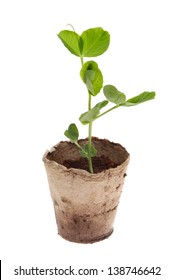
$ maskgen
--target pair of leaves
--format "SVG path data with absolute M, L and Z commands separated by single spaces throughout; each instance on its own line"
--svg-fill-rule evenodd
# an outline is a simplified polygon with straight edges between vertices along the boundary
M 70 124 L 68 128 L 64 133 L 64 135 L 68 138 L 75 144 L 76 144 L 79 149 L 80 155 L 83 157 L 87 158 L 96 156 L 97 151 L 96 151 L 95 147 L 91 144 L 92 145 L 86 144 L 85 143 L 84 147 L 81 147 L 78 143 L 79 134 L 77 126 L 73 123 L 71 124 Z
M 95 119 L 96 119 L 96 117 L 100 114 L 100 110 L 108 104 L 108 101 L 106 100 L 103 101 L 98 103 L 90 110 L 82 114 L 81 115 L 79 118 L 79 119 L 83 125 L 85 125 L 89 123 Z
M 89 61 L 83 64 L 80 74 L 81 78 L 86 85 L 86 86 L 88 90 L 91 95 L 96 96 L 100 91 L 103 86 L 103 76 L 101 71 L 99 68 L 97 63 L 93 61 Z
M 119 91 L 112 85 L 105 85 L 103 89 L 104 94 L 107 99 L 108 100 L 113 103 L 117 105 L 118 106 L 134 106 L 153 99 L 155 98 L 155 92 L 150 92 L 146 91 L 134 97 L 127 100 L 125 94 Z
M 99 27 L 95 27 L 97 28 L 93 28 L 85 30 L 81 35 L 78 34 L 74 31 L 64 30 L 59 33 L 58 36 L 66 48 L 73 54 L 79 57 L 94 57 L 98 56 L 102 54 L 108 49 L 110 42 L 110 36 L 108 32 L 103 30 L 103 28 Z

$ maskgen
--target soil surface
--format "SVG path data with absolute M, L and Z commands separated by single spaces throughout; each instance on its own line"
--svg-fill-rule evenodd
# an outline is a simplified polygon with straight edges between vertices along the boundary
M 129 155 L 127 151 L 120 144 L 111 142 L 106 139 L 100 139 L 93 136 L 92 142 L 97 151 L 97 156 L 92 158 L 93 165 L 93 169 L 94 173 L 99 173 L 103 171 L 111 168 L 115 168 L 123 163 L 127 159 Z M 75 144 L 68 141 L 62 141 L 54 146 L 53 151 L 48 153 L 47 156 L 48 159 L 56 162 L 68 168 L 74 168 L 89 171 L 87 158 L 83 158 L 79 155 L 79 151 Z M 89 142 L 87 138 L 85 139 L 79 139 L 79 143 L 82 147 Z
M 109 158 L 103 155 L 99 157 L 93 157 L 92 159 L 93 165 L 93 169 L 94 173 L 98 173 L 110 168 L 114 168 L 117 167 L 117 164 L 109 159 Z M 88 160 L 85 158 L 80 158 L 77 160 L 65 160 L 63 163 L 64 166 L 68 168 L 74 168 L 81 169 L 85 170 L 89 172 L 88 164 Z

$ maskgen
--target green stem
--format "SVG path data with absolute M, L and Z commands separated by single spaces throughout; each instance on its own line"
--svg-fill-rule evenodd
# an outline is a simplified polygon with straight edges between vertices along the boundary
M 80 57 L 81 61 L 81 62 L 82 67 L 84 63 L 83 58 L 84 57 Z
M 95 120 L 106 114 L 111 111 L 119 107 L 119 105 L 117 105 L 113 107 L 99 115 L 95 118 Z
M 89 122 L 88 133 L 88 145 L 89 151 L 88 151 L 89 153 L 88 158 L 88 162 L 90 173 L 93 173 L 93 167 L 91 155 L 92 138 L 92 122 L 93 121 Z M 88 111 L 91 110 L 91 95 L 88 91 Z
M 91 155 L 92 138 L 92 120 L 89 124 L 88 131 L 88 149 L 89 149 L 88 153 L 89 151 L 88 156 L 88 164 L 90 173 L 94 173 L 93 171 L 93 167 Z M 88 110 L 91 110 L 91 95 L 88 91 Z M 80 57 L 81 63 L 82 67 L 84 63 L 83 57 Z
M 88 90 L 88 111 L 91 110 L 91 95 Z

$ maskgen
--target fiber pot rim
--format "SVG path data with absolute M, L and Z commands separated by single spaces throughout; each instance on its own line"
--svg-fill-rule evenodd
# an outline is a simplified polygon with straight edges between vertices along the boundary
M 54 145 L 50 150 L 46 150 L 46 151 L 44 154 L 42 159 L 44 163 L 50 165 L 56 169 L 57 167 L 63 172 L 72 173 L 72 174 L 80 176 L 90 180 L 91 178 L 94 179 L 102 178 L 106 175 L 110 173 L 114 172 L 114 174 L 119 172 L 119 169 L 122 169 L 122 167 L 127 165 L 130 159 L 130 155 L 122 145 L 118 143 L 112 142 L 106 139 L 102 139 L 95 137 L 92 138 L 98 141 L 106 141 L 110 143 L 108 144 L 113 144 L 113 145 L 117 144 L 121 146 L 127 154 L 127 156 L 126 160 L 124 160 L 122 164 L 121 164 L 116 167 L 107 169 L 102 171 L 98 173 L 91 173 L 86 170 L 82 169 L 74 168 L 68 168 L 62 164 L 59 163 L 53 160 L 47 158 L 47 156 L 51 153 L 55 152 L 57 147 L 61 145 L 63 143 L 72 143 L 69 141 L 61 141 Z M 81 139 L 78 141 L 82 141 L 87 139 Z

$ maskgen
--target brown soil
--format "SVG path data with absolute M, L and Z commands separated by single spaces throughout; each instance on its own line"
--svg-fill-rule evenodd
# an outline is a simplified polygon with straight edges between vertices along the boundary
M 92 158 L 94 173 L 98 173 L 110 168 L 114 168 L 117 167 L 117 164 L 109 159 L 109 158 L 103 155 L 99 157 L 94 157 Z M 65 160 L 63 163 L 64 166 L 68 168 L 73 168 L 82 169 L 88 171 L 89 171 L 88 164 L 88 160 L 85 158 L 80 158 L 77 160 Z
M 93 136 L 92 142 L 95 147 L 97 151 L 97 156 L 92 158 L 93 166 L 94 173 L 98 173 L 111 168 L 115 168 L 123 163 L 127 159 L 129 155 L 127 151 L 120 144 L 111 142 L 105 139 L 100 139 Z M 59 144 L 54 146 L 54 150 L 48 153 L 47 158 L 58 163 L 63 165 L 68 168 L 74 168 L 89 171 L 87 158 L 83 158 L 79 155 L 79 151 L 77 147 L 72 143 L 68 141 L 61 141 Z M 81 146 L 85 145 L 89 141 L 86 139 L 82 139 L 78 141 Z

